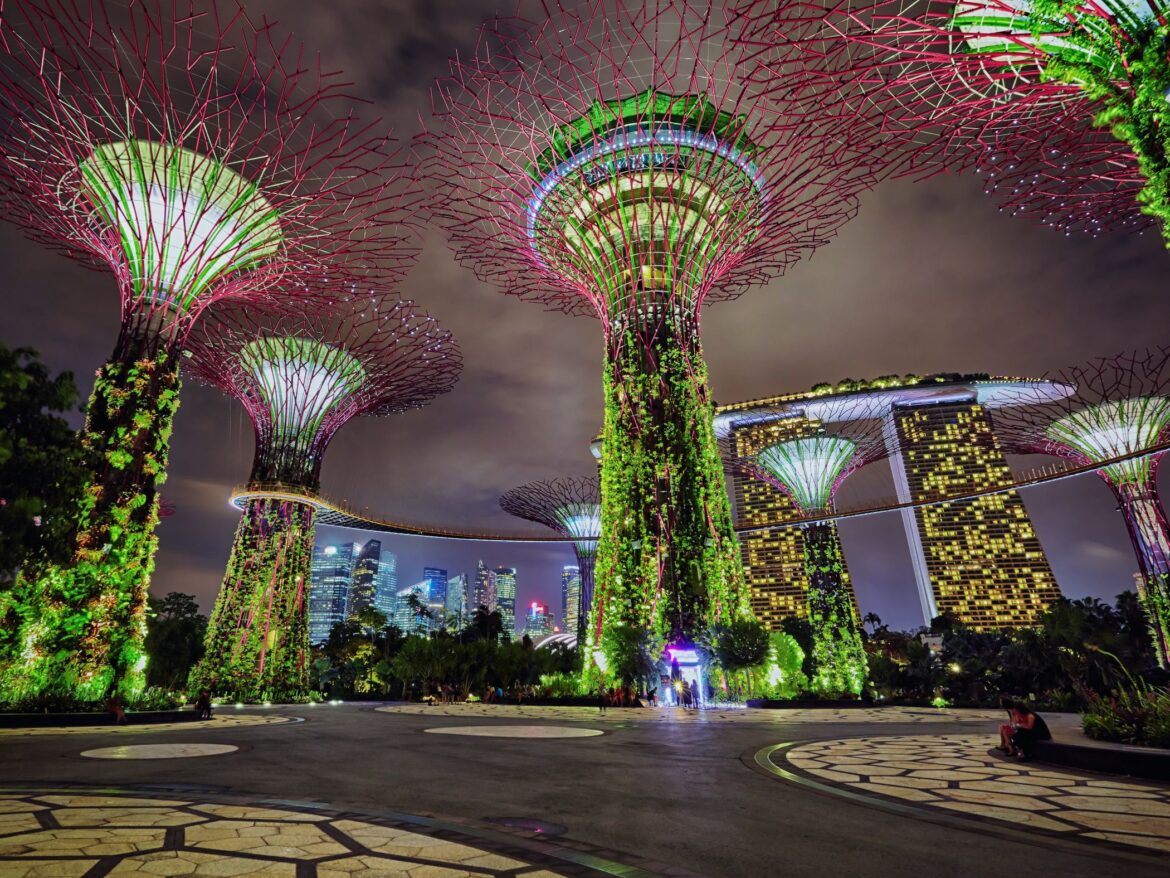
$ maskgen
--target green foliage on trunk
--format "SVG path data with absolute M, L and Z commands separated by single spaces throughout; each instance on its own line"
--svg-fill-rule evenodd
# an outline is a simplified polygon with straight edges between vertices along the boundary
M 650 330 L 650 342 L 628 329 L 612 339 L 604 373 L 605 420 L 603 433 L 601 535 L 598 547 L 593 605 L 584 642 L 588 655 L 604 643 L 604 631 L 611 625 L 628 625 L 649 631 L 660 640 L 691 639 L 709 626 L 749 617 L 748 594 L 713 426 L 713 413 L 700 346 L 692 330 L 677 328 L 666 320 Z
M 1170 144 L 1167 134 L 1170 115 L 1167 93 L 1170 87 L 1170 63 L 1167 58 L 1170 26 L 1149 15 L 1112 28 L 1106 20 L 1084 9 L 1077 0 L 1032 0 L 1033 34 L 1039 41 L 1047 31 L 1060 32 L 1062 41 L 1085 49 L 1082 53 L 1064 52 L 1047 57 L 1044 69 L 1046 78 L 1079 87 L 1102 107 L 1093 124 L 1108 129 L 1133 150 L 1146 183 L 1137 196 L 1142 212 L 1159 220 L 1167 244 L 1170 248 Z M 1104 57 L 1117 63 L 1102 63 Z
M 860 694 L 864 685 L 867 671 L 867 661 L 852 601 L 843 579 L 844 562 L 836 526 L 829 521 L 808 525 L 804 531 L 805 569 L 809 582 L 808 600 L 809 620 L 813 634 L 813 690 L 824 695 Z
M 241 701 L 299 701 L 308 696 L 310 687 L 310 651 L 308 635 L 308 602 L 314 532 L 312 507 L 275 498 L 251 500 L 238 526 L 225 577 L 207 629 L 204 657 L 191 674 L 190 689 L 206 688 L 221 697 Z

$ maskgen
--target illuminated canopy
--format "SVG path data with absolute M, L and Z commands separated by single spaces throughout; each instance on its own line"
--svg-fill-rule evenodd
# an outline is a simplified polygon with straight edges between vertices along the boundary
M 595 553 L 598 539 L 601 532 L 601 508 L 599 503 L 572 503 L 557 508 L 554 513 L 565 534 L 573 538 L 579 554 Z
M 678 305 L 694 304 L 689 297 L 702 283 L 709 263 L 750 242 L 762 201 L 763 181 L 749 157 L 755 149 L 745 134 L 745 118 L 719 112 L 704 96 L 676 96 L 649 90 L 628 99 L 594 103 L 588 114 L 552 133 L 551 144 L 528 169 L 538 184 L 528 204 L 528 237 L 538 258 L 566 277 L 597 290 L 616 314 L 676 296 L 685 297 Z
M 307 443 L 330 411 L 361 385 L 365 371 L 359 360 L 347 351 L 310 338 L 264 336 L 243 347 L 239 353 L 241 365 L 252 377 L 271 414 L 271 421 L 275 434 L 282 439 L 301 439 Z
M 989 60 L 1018 68 L 1034 67 L 1036 51 L 1060 60 L 1089 64 L 1110 75 L 1120 75 L 1115 38 L 1111 32 L 1115 26 L 1132 34 L 1152 20 L 1159 0 L 1088 0 L 1086 12 L 1078 22 L 1093 39 L 1070 36 L 1068 22 L 1035 10 L 1035 4 L 1029 0 L 960 0 L 955 7 L 953 26 L 965 36 L 960 50 L 989 56 Z
M 835 490 L 840 483 L 857 465 L 857 443 L 843 437 L 830 435 L 818 435 L 811 437 L 796 439 L 772 445 L 759 452 L 757 459 L 760 466 L 780 484 L 802 511 L 810 512 L 829 508 Z
M 1141 397 L 1103 403 L 1078 410 L 1055 421 L 1048 427 L 1046 434 L 1049 439 L 1070 449 L 1092 463 L 1140 452 L 1154 446 L 1170 422 L 1170 399 L 1163 397 Z M 1102 473 L 1115 484 L 1142 482 L 1149 476 L 1149 458 L 1143 457 L 1124 461 L 1105 467 Z
M 141 140 L 99 145 L 79 167 L 81 192 L 105 226 L 117 232 L 137 296 L 164 301 L 184 311 L 208 288 L 226 275 L 249 268 L 278 252 L 283 238 L 278 214 L 259 189 L 222 164 L 183 148 Z

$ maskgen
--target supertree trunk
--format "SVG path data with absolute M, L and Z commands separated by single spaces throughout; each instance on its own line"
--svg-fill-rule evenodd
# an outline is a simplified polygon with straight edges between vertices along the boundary
M 605 418 L 603 432 L 601 534 L 597 554 L 596 583 L 587 649 L 600 645 L 605 626 L 624 623 L 651 630 L 663 638 L 690 638 L 710 624 L 730 621 L 748 614 L 746 586 L 713 426 L 713 413 L 697 327 L 673 315 L 611 329 L 604 375 Z
M 579 644 L 585 643 L 590 611 L 593 605 L 595 586 L 595 571 L 597 556 L 596 543 L 592 548 L 585 550 L 577 548 L 576 554 L 580 579 L 580 592 L 577 613 L 577 635 Z
M 314 538 L 313 507 L 272 497 L 250 500 L 238 526 L 225 576 L 205 637 L 205 655 L 191 674 L 190 689 L 206 688 L 220 696 L 245 701 L 304 699 L 309 687 L 308 591 Z
M 171 431 L 179 400 L 179 357 L 156 333 L 124 329 L 113 356 L 98 372 L 81 438 L 88 474 L 78 503 L 76 552 L 70 565 L 35 566 L 14 588 L 4 626 L 17 637 L 14 667 L 4 669 L 3 698 L 14 701 L 45 696 L 95 701 L 116 692 L 130 698 L 144 689 L 146 603 L 156 548 L 160 485 L 165 479 Z
M 1139 562 L 1142 583 L 1139 589 L 1139 598 L 1146 615 L 1151 637 L 1159 663 L 1164 668 L 1170 668 L 1170 528 L 1160 503 L 1155 481 L 1151 478 L 1141 482 L 1124 482 L 1112 486 L 1121 510 Z
M 809 524 L 804 529 L 805 572 L 809 583 L 808 598 L 809 620 L 813 630 L 814 688 L 824 694 L 861 693 L 867 674 L 867 663 L 852 600 L 843 578 L 844 560 L 836 525 L 832 521 Z

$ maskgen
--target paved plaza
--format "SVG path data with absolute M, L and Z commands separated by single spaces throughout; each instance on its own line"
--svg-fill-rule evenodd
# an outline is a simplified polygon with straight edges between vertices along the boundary
M 1170 821 L 1170 786 L 1010 761 L 991 754 L 1000 713 L 922 708 L 751 710 L 610 709 L 491 705 L 343 705 L 223 709 L 213 721 L 119 728 L 49 729 L 0 736 L 0 876 L 202 875 L 373 876 L 574 876 L 907 875 L 983 876 L 1005 870 L 1093 877 L 1124 870 L 1128 878 L 1163 875 Z

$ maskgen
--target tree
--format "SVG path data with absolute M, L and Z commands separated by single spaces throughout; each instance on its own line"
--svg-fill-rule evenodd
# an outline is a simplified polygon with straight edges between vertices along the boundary
M 623 685 L 638 684 L 657 676 L 657 658 L 662 652 L 662 645 L 652 632 L 643 628 L 624 624 L 610 626 L 604 633 L 602 645 L 609 665 L 608 672 Z
M 10 349 L 0 342 L 0 589 L 10 586 L 21 565 L 35 558 L 51 563 L 64 563 L 72 555 L 76 505 L 82 490 L 81 450 L 77 437 L 61 414 L 74 410 L 79 394 L 71 372 L 62 372 L 53 378 L 34 350 L 26 348 Z
M 203 654 L 203 640 L 208 618 L 200 613 L 194 595 L 172 592 L 161 598 L 150 598 L 145 647 L 148 658 L 147 671 L 147 684 L 172 689 L 184 688 L 190 670 Z
M 752 669 L 760 668 L 768 662 L 771 650 L 770 638 L 764 626 L 754 619 L 735 620 L 727 625 L 713 627 L 711 639 L 714 657 L 719 665 L 732 680 L 741 672 L 746 675 L 749 691 L 752 687 Z
M 463 634 L 473 639 L 486 640 L 496 644 L 503 633 L 504 626 L 502 617 L 498 610 L 490 610 L 485 606 L 481 605 L 473 611 L 470 622 Z
M 865 625 L 871 626 L 871 633 L 876 635 L 879 629 L 883 627 L 881 617 L 872 611 L 864 615 L 862 622 Z

